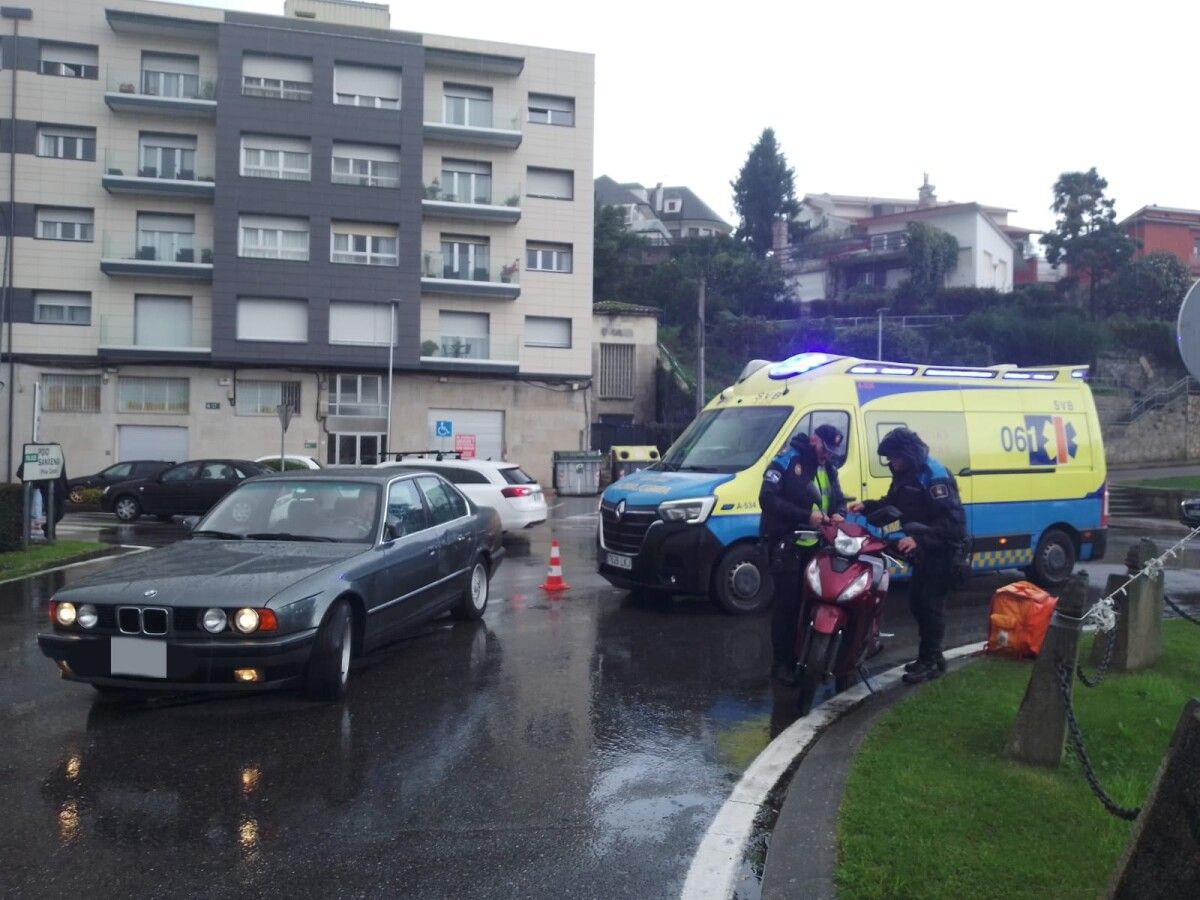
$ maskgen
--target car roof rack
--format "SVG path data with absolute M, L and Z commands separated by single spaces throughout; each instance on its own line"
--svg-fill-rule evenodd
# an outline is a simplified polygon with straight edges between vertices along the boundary
M 442 461 L 445 459 L 461 459 L 463 454 L 459 451 L 455 451 L 432 449 L 425 450 L 391 451 L 382 452 L 381 456 L 386 459 L 393 459 L 399 461 L 406 457 L 433 457 L 433 461 Z

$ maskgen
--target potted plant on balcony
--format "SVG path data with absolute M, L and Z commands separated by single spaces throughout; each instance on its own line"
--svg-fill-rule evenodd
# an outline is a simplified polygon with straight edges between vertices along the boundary
M 437 200 L 440 199 L 441 189 L 439 179 L 435 178 L 430 184 L 425 187 L 425 199 Z
M 439 344 L 435 341 L 430 339 L 422 342 L 421 347 L 421 357 L 434 357 L 438 355 Z
M 514 259 L 512 263 L 501 267 L 500 278 L 502 283 L 511 283 L 519 269 L 519 259 Z
M 514 193 L 507 198 L 504 202 L 505 206 L 512 207 L 518 207 L 520 202 L 520 196 L 518 193 Z
M 213 261 L 213 253 L 211 249 L 204 248 L 200 252 L 200 259 L 202 264 L 211 265 Z
M 135 84 L 126 82 L 119 85 L 119 93 L 133 94 L 136 93 Z

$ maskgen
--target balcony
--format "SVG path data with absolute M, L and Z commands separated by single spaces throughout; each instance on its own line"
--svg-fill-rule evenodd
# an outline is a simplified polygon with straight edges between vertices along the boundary
M 128 69 L 111 66 L 107 68 L 105 103 L 115 112 L 208 118 L 215 118 L 217 82 L 215 76 L 162 71 L 151 69 Z
M 443 294 L 491 299 L 514 300 L 520 296 L 519 267 L 515 262 L 502 265 L 468 265 L 460 261 L 457 265 L 442 253 L 430 251 L 423 254 L 423 262 L 421 283 L 423 294 Z
M 424 122 L 424 136 L 427 141 L 435 141 L 472 144 L 515 149 L 522 145 L 521 114 L 507 110 L 500 110 L 485 106 L 473 108 L 468 115 L 445 114 Z
M 157 148 L 158 152 L 151 155 L 146 152 L 105 150 L 102 186 L 111 194 L 131 194 L 193 198 L 211 202 L 215 191 L 214 168 L 211 161 L 197 156 L 196 151 Z
M 443 187 L 436 178 L 424 187 L 423 213 L 425 217 L 513 224 L 521 219 L 520 201 L 521 193 L 519 184 L 511 191 L 493 188 L 489 176 L 485 180 L 477 176 L 473 188 L 461 188 L 457 190 L 451 186 Z
M 151 277 L 206 281 L 212 281 L 212 249 L 196 247 L 195 235 L 176 232 L 139 231 L 135 233 L 104 232 L 100 265 L 103 273 L 114 276 Z
M 501 336 L 479 337 L 435 334 L 424 337 L 421 347 L 421 362 L 430 367 L 457 368 L 517 369 L 519 364 L 519 342 L 516 336 Z
M 192 322 L 187 334 L 177 334 L 168 338 L 148 333 L 149 329 L 138 329 L 135 315 L 100 315 L 100 325 L 99 352 L 104 355 L 133 351 L 144 353 L 206 354 L 211 352 L 211 324 L 207 322 Z

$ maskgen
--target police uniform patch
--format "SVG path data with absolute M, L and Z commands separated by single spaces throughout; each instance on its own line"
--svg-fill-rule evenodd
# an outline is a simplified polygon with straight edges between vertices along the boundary
M 933 499 L 946 499 L 949 495 L 949 488 L 946 484 L 940 483 L 935 483 L 930 488 L 930 494 Z
M 775 469 L 768 469 L 764 475 L 764 480 L 773 483 L 780 483 L 782 473 Z

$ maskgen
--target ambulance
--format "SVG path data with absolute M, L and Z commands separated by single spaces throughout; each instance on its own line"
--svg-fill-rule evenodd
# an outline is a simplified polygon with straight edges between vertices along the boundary
M 958 367 L 877 362 L 820 353 L 803 353 L 780 362 L 751 361 L 734 384 L 715 397 L 656 464 L 607 487 L 600 500 L 599 571 L 613 585 L 632 590 L 709 595 L 728 613 L 755 613 L 769 604 L 774 586 L 757 545 L 761 478 L 768 463 L 795 435 L 829 423 L 847 436 L 838 476 L 847 500 L 881 498 L 887 491 L 891 474 L 877 452 L 879 441 L 892 429 L 903 425 L 918 433 L 957 480 L 970 531 L 973 571 L 1020 569 L 1047 588 L 1063 584 L 1077 562 L 1101 559 L 1105 553 L 1108 515 L 1105 460 L 1099 423 L 1084 367 Z

